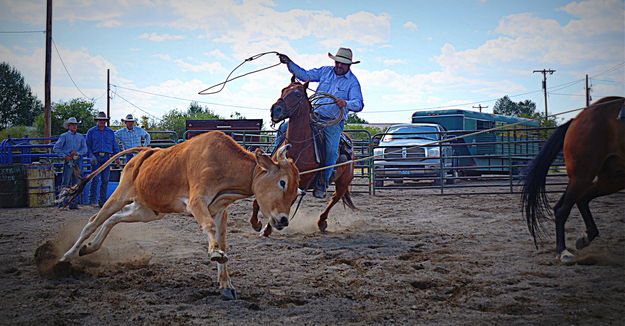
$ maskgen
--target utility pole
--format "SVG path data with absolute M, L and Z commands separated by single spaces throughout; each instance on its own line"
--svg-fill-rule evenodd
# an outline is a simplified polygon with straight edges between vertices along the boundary
M 588 74 L 586 74 L 586 87 L 585 85 L 586 93 L 586 107 L 590 106 L 591 96 L 590 97 L 590 92 L 589 81 Z
M 50 92 L 51 84 L 51 51 L 52 29 L 52 0 L 47 0 L 46 29 L 45 69 L 44 102 L 44 137 L 47 138 L 51 137 L 51 96 Z
M 109 120 L 107 120 L 107 126 L 110 126 L 110 69 L 107 69 L 107 118 L 108 116 Z
M 481 113 L 482 112 L 482 108 L 488 108 L 488 106 L 483 106 L 480 104 L 479 103 L 477 107 L 475 106 L 471 107 L 474 108 L 479 108 L 479 112 Z
M 540 70 L 533 70 L 533 74 L 538 72 L 543 74 L 543 79 L 542 86 L 544 91 L 545 119 L 546 119 L 548 115 L 547 98 L 547 88 L 546 75 L 547 73 L 552 74 L 556 71 L 555 70 L 549 69 L 544 69 Z

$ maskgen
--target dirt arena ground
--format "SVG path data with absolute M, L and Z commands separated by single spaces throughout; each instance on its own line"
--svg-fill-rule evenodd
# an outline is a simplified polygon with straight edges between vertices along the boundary
M 208 263 L 205 239 L 194 219 L 172 215 L 153 223 L 119 225 L 111 234 L 99 252 L 72 261 L 73 273 L 66 277 L 41 278 L 38 271 L 34 252 L 44 243 L 58 251 L 68 248 L 95 208 L 82 207 L 76 211 L 60 211 L 50 208 L 0 210 L 0 323 L 14 325 L 193 325 L 198 324 L 251 325 L 279 324 L 284 325 L 402 324 L 407 325 L 623 325 L 625 321 L 625 196 L 618 194 L 597 199 L 591 204 L 601 235 L 590 247 L 580 252 L 580 263 L 564 267 L 554 259 L 553 225 L 547 223 L 548 235 L 535 249 L 520 212 L 519 195 L 423 196 L 408 190 L 380 192 L 378 196 L 355 195 L 354 200 L 360 211 L 352 212 L 337 205 L 329 222 L 329 233 L 319 234 L 316 230 L 316 217 L 325 203 L 308 195 L 289 229 L 267 238 L 260 238 L 247 223 L 252 201 L 244 200 L 231 206 L 228 237 L 231 276 L 240 300 L 226 301 L 220 296 L 216 280 L 216 265 Z M 569 247 L 584 228 L 579 214 L 575 209 L 566 227 Z

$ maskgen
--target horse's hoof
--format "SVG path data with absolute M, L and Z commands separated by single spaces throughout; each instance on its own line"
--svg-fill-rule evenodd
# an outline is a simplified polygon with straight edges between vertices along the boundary
M 580 250 L 586 247 L 590 244 L 588 237 L 584 236 L 582 236 L 576 240 L 576 249 Z
M 237 300 L 237 296 L 236 291 L 235 289 L 225 288 L 223 289 L 222 290 L 222 296 L 229 300 Z
M 561 263 L 568 265 L 573 264 L 576 262 L 576 258 L 575 255 L 574 255 L 566 249 L 562 251 L 556 258 L 560 260 Z
M 225 264 L 228 260 L 228 258 L 226 254 L 220 251 L 214 251 L 210 256 L 210 261 L 213 261 L 221 264 Z
M 317 222 L 319 230 L 323 233 L 326 232 L 327 226 L 327 222 L 325 220 L 321 220 Z

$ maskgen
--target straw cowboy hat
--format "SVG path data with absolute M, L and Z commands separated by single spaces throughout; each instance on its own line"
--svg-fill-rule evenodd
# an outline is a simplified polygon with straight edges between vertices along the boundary
M 128 114 L 126 117 L 121 119 L 122 123 L 129 122 L 137 122 L 138 120 L 134 118 L 135 117 L 131 114 Z
M 63 127 L 68 130 L 69 124 L 80 124 L 80 122 L 74 117 L 70 117 L 70 118 L 66 120 L 63 124 Z
M 335 56 L 328 52 L 328 56 L 335 61 L 346 64 L 357 64 L 361 62 L 359 61 L 352 61 L 352 53 L 351 49 L 347 48 L 339 48 Z
M 109 119 L 106 114 L 105 112 L 99 112 L 97 116 L 93 119 L 97 121 L 98 120 L 109 120 Z

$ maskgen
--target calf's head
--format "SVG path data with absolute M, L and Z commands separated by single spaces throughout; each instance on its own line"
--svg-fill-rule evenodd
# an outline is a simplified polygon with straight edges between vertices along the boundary
M 290 145 L 285 145 L 278 150 L 275 160 L 258 148 L 255 152 L 258 169 L 253 181 L 252 189 L 263 215 L 269 218 L 270 225 L 278 230 L 282 229 L 288 225 L 289 221 L 290 208 L 300 192 L 298 188 L 299 180 L 299 172 L 292 160 L 286 157 L 286 151 Z

